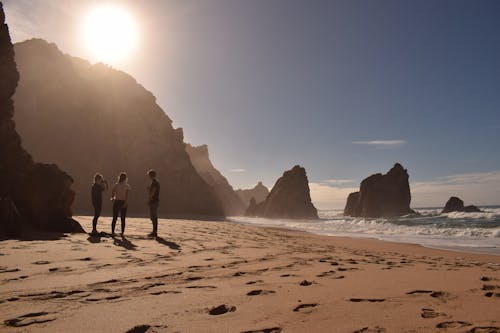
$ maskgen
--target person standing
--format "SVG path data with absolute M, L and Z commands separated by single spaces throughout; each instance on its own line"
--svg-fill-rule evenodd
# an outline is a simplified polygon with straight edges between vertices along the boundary
M 153 226 L 153 231 L 148 235 L 151 237 L 157 237 L 158 221 L 158 210 L 159 202 L 160 184 L 156 178 L 156 171 L 152 170 L 148 170 L 147 174 L 151 180 L 151 184 L 148 188 L 148 204 L 149 208 L 150 216 Z
M 94 209 L 93 228 L 91 234 L 95 235 L 98 233 L 96 228 L 97 226 L 98 219 L 100 215 L 102 208 L 102 192 L 108 189 L 108 183 L 103 177 L 100 173 L 95 173 L 93 184 L 91 188 L 91 196 L 92 202 Z
M 127 209 L 128 195 L 131 189 L 127 181 L 127 175 L 125 172 L 121 172 L 118 178 L 118 181 L 113 187 L 111 195 L 111 199 L 113 200 L 113 208 L 112 231 L 113 236 L 115 232 L 116 221 L 119 213 L 121 218 L 121 235 L 123 235 L 125 230 L 125 222 Z

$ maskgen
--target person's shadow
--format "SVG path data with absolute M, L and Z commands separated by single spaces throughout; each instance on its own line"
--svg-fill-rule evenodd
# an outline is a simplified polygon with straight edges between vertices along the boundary
M 113 243 L 114 245 L 122 247 L 128 250 L 135 250 L 137 246 L 131 242 L 123 235 L 119 236 L 121 237 L 117 237 L 113 236 Z
M 158 236 L 154 239 L 159 243 L 163 245 L 167 246 L 171 249 L 180 251 L 181 249 L 180 245 L 177 244 L 164 239 L 164 238 Z
M 110 237 L 104 232 L 101 232 L 97 233 L 90 233 L 88 238 L 87 239 L 88 242 L 93 243 L 100 243 L 102 237 Z

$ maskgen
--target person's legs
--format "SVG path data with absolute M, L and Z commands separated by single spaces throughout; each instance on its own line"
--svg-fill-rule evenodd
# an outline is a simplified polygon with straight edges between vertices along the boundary
M 120 207 L 121 225 L 121 233 L 124 234 L 125 230 L 125 226 L 126 218 L 127 206 L 123 207 L 123 203 L 121 207 Z
M 122 205 L 122 201 L 116 200 L 113 203 L 113 213 L 112 226 L 111 224 L 112 230 L 112 234 L 114 234 L 115 230 L 116 223 L 118 216 L 118 214 Z
M 94 213 L 93 224 L 93 228 L 92 233 L 97 233 L 97 228 L 96 230 L 97 224 L 97 222 L 101 212 L 102 206 L 103 205 L 96 204 L 94 207 Z
M 151 222 L 152 220 L 153 228 L 152 235 L 156 236 L 157 235 L 158 223 L 157 211 L 158 209 L 158 202 L 154 202 L 149 204 L 150 216 Z

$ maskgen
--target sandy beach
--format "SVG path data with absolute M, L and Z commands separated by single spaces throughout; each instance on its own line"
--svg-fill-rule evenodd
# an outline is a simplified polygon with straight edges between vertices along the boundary
M 69 235 L 55 240 L 7 240 L 0 242 L 1 267 L 0 274 L 1 332 L 425 332 L 500 332 L 500 256 L 472 254 L 430 249 L 415 245 L 392 243 L 374 240 L 317 236 L 300 232 L 249 226 L 227 222 L 214 222 L 183 220 L 160 220 L 159 239 L 146 238 L 151 227 L 148 219 L 130 218 L 128 222 L 125 237 L 90 237 L 86 234 Z M 109 232 L 110 218 L 101 218 L 98 230 Z M 91 226 L 91 217 L 76 217 L 87 231 Z

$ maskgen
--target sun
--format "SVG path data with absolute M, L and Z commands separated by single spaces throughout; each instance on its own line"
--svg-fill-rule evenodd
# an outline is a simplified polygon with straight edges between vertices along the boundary
M 138 32 L 136 21 L 133 17 L 125 8 L 111 4 L 102 4 L 90 10 L 85 17 L 82 30 L 85 44 L 92 60 L 103 62 L 112 65 L 118 64 L 131 55 L 137 46 Z

